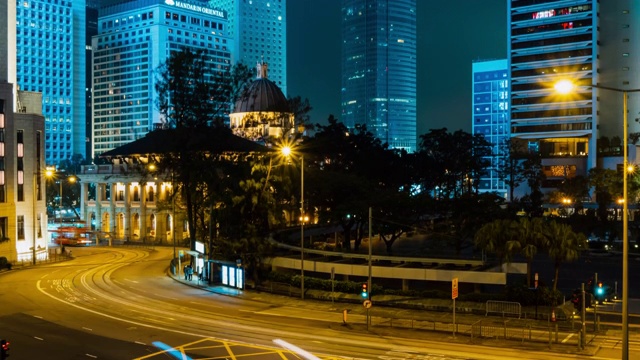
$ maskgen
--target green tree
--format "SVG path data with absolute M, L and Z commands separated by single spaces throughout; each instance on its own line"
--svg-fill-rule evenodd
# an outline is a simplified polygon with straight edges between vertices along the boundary
M 541 218 L 534 218 L 530 219 L 522 216 L 518 221 L 516 227 L 516 237 L 520 243 L 520 251 L 527 261 L 527 286 L 531 288 L 531 265 L 534 258 L 540 248 L 543 248 L 545 241 L 543 230 L 543 222 Z
M 207 194 L 207 172 L 201 171 L 214 166 L 219 154 L 203 151 L 202 144 L 206 144 L 205 136 L 213 136 L 230 137 L 230 130 L 222 127 L 222 120 L 232 100 L 243 88 L 243 84 L 249 80 L 250 74 L 246 66 L 238 65 L 213 71 L 213 60 L 203 51 L 184 48 L 171 54 L 167 61 L 158 68 L 155 88 L 157 95 L 157 106 L 166 126 L 174 130 L 166 146 L 173 151 L 163 155 L 159 164 L 163 172 L 170 173 L 175 186 L 185 203 L 192 249 L 198 235 L 204 236 L 207 232 L 201 225 L 206 223 L 204 212 L 205 203 L 202 194 Z
M 432 129 L 426 134 L 420 136 L 417 165 L 416 171 L 420 182 L 424 187 L 426 191 L 430 191 L 437 187 L 442 190 L 444 198 L 458 198 L 464 193 L 470 193 L 476 191 L 481 177 L 486 173 L 490 163 L 489 158 L 492 154 L 491 145 L 482 135 L 472 135 L 461 130 L 451 133 L 445 128 L 440 129 Z
M 504 143 L 499 146 L 497 171 L 498 177 L 508 185 L 509 189 L 509 197 L 510 201 L 514 201 L 514 190 L 523 183 L 526 179 L 524 172 L 523 160 L 526 156 L 526 150 L 523 143 L 514 139 L 507 139 Z
M 597 168 L 593 168 L 589 170 L 588 180 L 591 186 L 595 188 L 596 200 L 598 204 L 597 214 L 601 222 L 606 224 L 608 221 L 608 208 L 616 196 L 620 196 L 622 193 L 622 179 L 618 172 L 614 170 Z
M 474 239 L 476 247 L 481 249 L 490 254 L 495 254 L 499 261 L 500 267 L 505 263 L 510 263 L 513 257 L 520 249 L 520 243 L 515 238 L 514 221 L 506 219 L 500 219 L 484 225 L 476 233 Z
M 566 262 L 572 262 L 578 259 L 580 251 L 587 248 L 587 244 L 586 237 L 581 233 L 575 233 L 569 225 L 552 221 L 544 225 L 544 244 L 550 258 L 553 262 L 555 271 L 553 289 L 554 293 L 557 289 L 560 266 Z

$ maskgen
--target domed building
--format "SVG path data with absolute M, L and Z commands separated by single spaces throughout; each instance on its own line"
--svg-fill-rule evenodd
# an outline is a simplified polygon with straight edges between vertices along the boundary
M 258 62 L 256 67 L 257 78 L 240 96 L 234 105 L 234 112 L 230 114 L 230 125 L 234 134 L 256 141 L 265 142 L 270 138 L 277 138 L 294 129 L 294 117 L 290 110 L 287 99 L 279 87 L 267 78 L 268 67 L 266 63 Z

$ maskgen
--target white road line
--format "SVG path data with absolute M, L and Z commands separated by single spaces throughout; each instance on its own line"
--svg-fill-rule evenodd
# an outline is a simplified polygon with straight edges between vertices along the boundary
M 569 339 L 575 335 L 575 333 L 570 333 L 572 334 L 569 334 L 566 338 L 561 341 L 562 343 L 566 343 Z
M 136 344 L 138 344 L 146 346 L 146 343 L 141 342 L 139 341 L 135 341 Z
M 83 327 L 81 328 L 89 331 L 93 331 L 92 330 L 91 328 Z
M 34 338 L 38 340 L 42 341 L 45 339 L 38 337 L 34 336 Z
M 34 315 L 32 316 L 39 319 L 43 319 L 43 317 L 42 316 L 38 316 Z
M 124 279 L 126 281 L 131 282 L 137 284 L 140 282 L 134 280 Z
M 97 358 L 97 356 L 90 354 L 84 354 L 88 357 L 95 358 Z

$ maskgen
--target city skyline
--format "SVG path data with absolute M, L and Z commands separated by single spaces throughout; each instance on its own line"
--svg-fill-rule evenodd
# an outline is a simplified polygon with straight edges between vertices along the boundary
M 472 61 L 506 58 L 507 37 L 506 32 L 506 12 L 507 2 L 503 0 L 488 0 L 480 2 L 471 0 L 460 0 L 453 2 L 417 1 L 417 134 L 421 135 L 432 129 L 445 127 L 452 131 L 460 129 L 471 133 L 472 111 Z M 342 120 L 340 105 L 341 70 L 340 66 L 341 50 L 341 0 L 321 1 L 300 0 L 288 2 L 288 96 L 299 96 L 309 99 L 312 108 L 311 123 L 325 123 L 330 114 Z M 313 17 L 301 16 L 314 13 Z

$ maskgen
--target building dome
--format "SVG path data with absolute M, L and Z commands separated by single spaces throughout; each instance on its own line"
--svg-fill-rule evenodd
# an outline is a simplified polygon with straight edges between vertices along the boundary
M 247 88 L 235 103 L 234 113 L 268 112 L 289 113 L 289 109 L 288 102 L 285 96 L 279 87 L 273 82 L 267 79 L 267 63 L 258 63 L 257 68 L 258 75 L 256 80 Z

